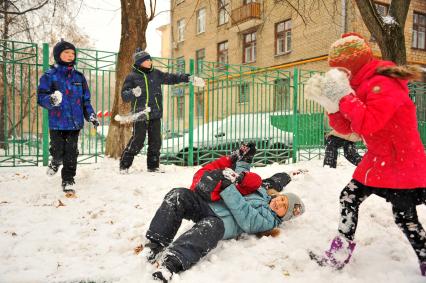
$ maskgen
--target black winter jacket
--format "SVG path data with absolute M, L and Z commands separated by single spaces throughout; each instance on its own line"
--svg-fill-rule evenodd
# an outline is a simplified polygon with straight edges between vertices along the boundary
M 162 95 L 161 84 L 167 84 L 171 85 L 189 81 L 189 74 L 179 74 L 165 73 L 157 69 L 153 68 L 152 71 L 144 72 L 133 67 L 133 71 L 126 77 L 122 88 L 121 95 L 124 102 L 131 102 L 131 108 L 133 113 L 135 113 L 144 110 L 148 105 L 151 109 L 148 118 L 150 120 L 158 119 L 162 118 L 163 107 L 162 104 Z M 139 97 L 135 97 L 132 92 L 132 89 L 138 86 L 142 89 L 142 93 Z

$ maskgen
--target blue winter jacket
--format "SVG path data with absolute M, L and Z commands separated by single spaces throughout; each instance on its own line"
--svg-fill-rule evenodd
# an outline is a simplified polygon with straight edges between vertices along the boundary
M 223 239 L 228 239 L 235 238 L 243 233 L 253 234 L 269 230 L 281 224 L 282 220 L 270 209 L 269 204 L 271 198 L 263 187 L 259 188 L 256 192 L 245 196 L 241 195 L 233 184 L 232 184 L 220 193 L 222 200 L 210 203 L 209 204 L 212 209 L 223 221 L 225 229 Z
M 90 116 L 94 111 L 90 101 L 90 91 L 86 80 L 83 74 L 72 67 L 68 67 L 63 65 L 55 65 L 44 73 L 40 80 L 37 93 L 37 103 L 48 110 L 49 120 L 49 128 L 53 130 L 78 130 L 84 127 L 84 117 L 88 122 Z M 61 104 L 57 106 L 53 106 L 50 101 L 50 96 L 57 90 L 62 93 L 62 100 Z

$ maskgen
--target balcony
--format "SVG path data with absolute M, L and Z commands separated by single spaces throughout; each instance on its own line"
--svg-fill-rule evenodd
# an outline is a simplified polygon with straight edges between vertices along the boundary
M 238 29 L 243 30 L 254 26 L 261 23 L 261 7 L 260 3 L 249 3 L 233 10 L 231 11 L 232 26 L 238 26 Z

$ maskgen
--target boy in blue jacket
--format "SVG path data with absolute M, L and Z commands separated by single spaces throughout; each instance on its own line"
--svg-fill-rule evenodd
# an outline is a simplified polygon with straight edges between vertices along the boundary
M 223 170 L 222 178 L 230 182 L 230 185 L 223 189 L 220 194 L 222 200 L 214 202 L 207 202 L 197 190 L 193 191 L 185 188 L 174 188 L 165 197 L 163 202 L 154 217 L 147 232 L 146 237 L 149 241 L 145 246 L 147 259 L 151 263 L 159 262 L 159 268 L 153 274 L 153 278 L 167 283 L 171 278 L 172 274 L 186 270 L 196 263 L 211 250 L 216 247 L 220 240 L 236 238 L 243 233 L 254 234 L 270 230 L 278 226 L 283 222 L 291 219 L 302 214 L 305 210 L 304 204 L 297 195 L 290 193 L 281 194 L 275 197 L 269 196 L 263 186 L 253 193 L 243 196 L 236 187 L 238 172 L 249 171 L 249 164 L 245 162 L 237 162 L 235 172 L 229 175 L 230 167 Z M 193 227 L 174 240 L 176 234 L 181 224 L 183 219 L 191 220 L 195 223 Z M 213 190 L 215 186 L 208 186 Z
M 68 194 L 75 194 L 73 187 L 75 183 L 74 178 L 76 174 L 78 151 L 78 139 L 79 133 L 84 125 L 84 118 L 92 123 L 96 128 L 99 124 L 90 101 L 90 93 L 87 82 L 83 74 L 74 68 L 76 55 L 75 54 L 76 49 L 74 45 L 62 40 L 55 45 L 53 52 L 55 63 L 49 70 L 44 73 L 40 80 L 37 93 L 37 101 L 40 106 L 48 110 L 50 141 L 50 152 L 52 159 L 48 167 L 47 175 L 55 175 L 62 164 L 63 166 L 61 173 L 62 177 L 62 187 L 64 192 Z

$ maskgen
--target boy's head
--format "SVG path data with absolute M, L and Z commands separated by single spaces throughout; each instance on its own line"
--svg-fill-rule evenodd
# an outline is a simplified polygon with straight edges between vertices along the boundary
M 137 67 L 142 67 L 148 69 L 149 69 L 152 67 L 152 63 L 150 54 L 148 52 L 144 51 L 143 51 L 139 48 L 138 47 L 133 55 L 134 63 L 134 65 Z
M 340 39 L 336 41 L 332 44 L 329 52 L 328 61 L 330 67 L 338 67 L 345 68 L 355 75 L 362 67 L 373 59 L 373 55 L 372 51 L 370 47 L 366 42 L 364 38 L 360 35 L 355 33 L 347 33 L 342 35 Z
M 56 44 L 53 49 L 53 51 L 54 59 L 57 64 L 71 66 L 75 64 L 75 54 L 76 50 L 75 46 L 71 43 L 67 42 L 62 39 L 61 40 L 61 41 Z

